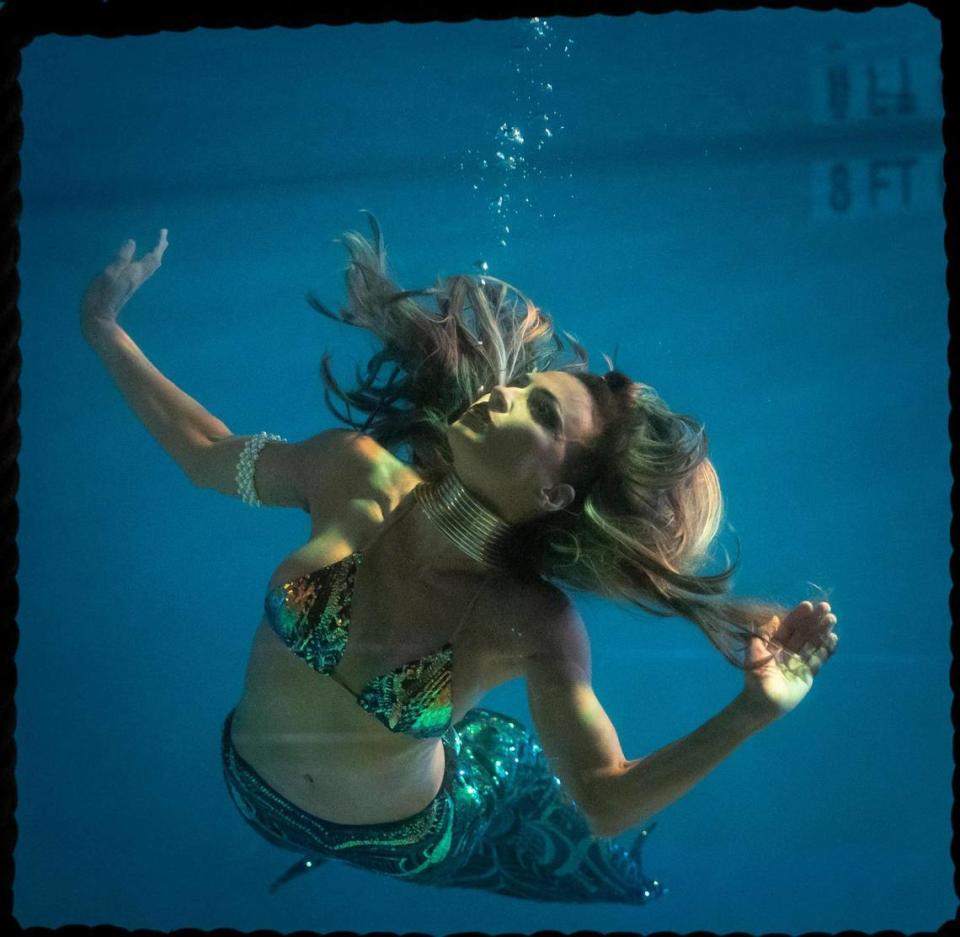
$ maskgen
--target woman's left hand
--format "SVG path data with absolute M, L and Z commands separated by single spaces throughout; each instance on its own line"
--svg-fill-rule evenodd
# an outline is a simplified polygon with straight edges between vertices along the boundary
M 765 659 L 772 654 L 771 659 L 757 669 L 745 672 L 744 696 L 763 714 L 775 718 L 795 708 L 807 694 L 815 677 L 825 661 L 833 654 L 837 646 L 838 636 L 832 631 L 838 619 L 831 611 L 828 603 L 822 602 L 815 606 L 811 601 L 803 601 L 782 619 L 776 616 L 761 630 L 765 637 L 777 643 L 769 648 L 761 638 L 753 638 L 749 643 L 746 656 L 746 663 Z
M 132 239 L 127 240 L 121 247 L 113 262 L 90 283 L 81 301 L 81 323 L 84 334 L 89 336 L 99 327 L 116 324 L 120 310 L 139 288 L 159 267 L 168 244 L 167 229 L 163 227 L 160 231 L 156 246 L 137 261 L 133 259 L 136 245 Z

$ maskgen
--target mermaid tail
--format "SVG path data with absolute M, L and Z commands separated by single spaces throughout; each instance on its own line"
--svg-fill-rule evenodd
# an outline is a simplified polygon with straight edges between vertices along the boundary
M 667 892 L 659 882 L 644 875 L 641 859 L 645 840 L 655 824 L 640 830 L 630 848 L 592 833 L 584 815 L 551 770 L 541 746 L 521 722 L 503 714 L 480 708 L 472 710 L 442 737 L 447 765 L 440 793 L 426 809 L 411 817 L 390 823 L 355 825 L 337 824 L 309 815 L 272 789 L 231 746 L 228 715 L 223 734 L 224 773 L 229 792 L 244 819 L 269 842 L 305 856 L 272 882 L 271 892 L 333 858 L 417 884 L 480 889 L 533 901 L 644 903 Z
M 469 786 L 487 806 L 487 824 L 475 823 L 473 829 L 474 847 L 457 868 L 451 867 L 441 883 L 448 886 L 477 888 L 531 900 L 573 902 L 608 902 L 642 904 L 664 893 L 662 884 L 644 875 L 641 860 L 642 849 L 653 824 L 639 832 L 629 850 L 610 839 L 593 835 L 583 814 L 553 774 L 541 747 L 519 720 L 489 710 L 474 709 L 455 727 L 461 742 L 457 761 Z M 463 830 L 462 838 L 470 838 L 470 830 Z

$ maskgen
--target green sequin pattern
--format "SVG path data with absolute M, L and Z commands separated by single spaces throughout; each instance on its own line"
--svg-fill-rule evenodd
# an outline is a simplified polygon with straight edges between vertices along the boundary
M 451 685 L 452 646 L 447 644 L 441 650 L 418 661 L 407 663 L 391 673 L 373 679 L 364 689 L 358 698 L 360 705 L 386 725 L 391 731 L 406 733 L 422 738 L 441 736 L 448 727 L 452 713 Z
M 224 775 L 230 795 L 246 822 L 269 842 L 304 856 L 274 883 L 273 889 L 333 859 L 418 884 L 477 889 L 537 901 L 562 902 L 609 902 L 640 905 L 666 892 L 664 886 L 642 873 L 641 856 L 650 827 L 640 830 L 629 849 L 611 839 L 593 836 L 583 815 L 552 771 L 538 742 L 521 722 L 501 713 L 476 707 L 442 735 L 446 767 L 440 793 L 423 811 L 409 818 L 385 824 L 353 825 L 334 823 L 309 815 L 273 790 L 235 750 L 230 739 L 231 714 L 225 721 L 222 748 Z
M 322 577 L 312 574 L 285 583 L 268 592 L 265 602 L 265 611 L 274 629 L 292 651 L 321 673 L 330 673 L 335 669 L 345 650 L 349 632 L 353 580 L 362 558 L 358 552 L 319 572 L 325 573 Z
M 265 602 L 265 610 L 271 625 L 292 651 L 320 673 L 332 674 L 343 656 L 349 635 L 353 589 L 357 570 L 363 561 L 362 553 L 356 552 L 340 561 L 269 590 Z M 370 680 L 357 697 L 357 702 L 392 731 L 420 738 L 440 737 L 449 727 L 452 716 L 451 680 L 453 649 L 449 643 L 438 651 Z

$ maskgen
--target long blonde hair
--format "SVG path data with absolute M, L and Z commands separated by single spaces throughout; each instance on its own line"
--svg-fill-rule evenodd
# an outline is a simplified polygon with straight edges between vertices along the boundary
M 696 624 L 731 664 L 746 670 L 743 651 L 749 641 L 787 611 L 781 604 L 730 596 L 731 581 L 739 559 L 715 574 L 701 574 L 725 516 L 719 479 L 707 455 L 707 436 L 703 425 L 691 416 L 672 411 L 653 388 L 612 369 L 602 376 L 588 373 L 588 354 L 571 334 L 556 335 L 551 318 L 511 285 L 490 276 L 456 275 L 422 290 L 403 290 L 388 276 L 382 234 L 375 218 L 368 213 L 373 241 L 353 231 L 342 236 L 350 258 L 346 273 L 347 304 L 336 314 L 309 293 L 307 300 L 320 313 L 373 334 L 381 344 L 352 388 L 344 389 L 332 374 L 329 352 L 322 355 L 321 370 L 327 405 L 337 418 L 393 450 L 409 445 L 411 462 L 427 481 L 440 480 L 453 466 L 445 429 L 490 388 L 532 371 L 561 370 L 577 376 L 588 388 L 602 418 L 600 440 L 570 470 L 578 496 L 568 508 L 515 527 L 514 551 L 520 569 L 566 588 L 596 594 L 636 606 L 658 617 L 682 617 Z M 437 305 L 434 312 L 421 301 L 428 298 Z M 354 417 L 354 409 L 366 415 L 365 421 Z

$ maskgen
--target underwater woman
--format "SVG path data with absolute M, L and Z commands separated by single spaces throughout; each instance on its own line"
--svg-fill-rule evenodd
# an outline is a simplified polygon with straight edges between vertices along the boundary
M 138 261 L 131 240 L 88 288 L 81 303 L 83 333 L 139 419 L 194 485 L 260 506 L 296 508 L 309 515 L 310 533 L 271 573 L 240 699 L 223 725 L 221 748 L 226 786 L 242 817 L 265 839 L 299 857 L 272 887 L 335 859 L 422 885 L 475 888 L 537 901 L 644 903 L 664 890 L 641 866 L 651 818 L 686 792 L 751 736 L 797 706 L 837 645 L 836 618 L 826 602 L 803 601 L 793 609 L 730 595 L 734 565 L 710 575 L 703 572 L 721 524 L 724 506 L 701 423 L 671 410 L 652 388 L 619 372 L 590 373 L 585 349 L 569 335 L 565 345 L 549 316 L 509 285 L 490 276 L 452 276 L 427 289 L 405 292 L 389 276 L 379 227 L 370 215 L 372 238 L 347 233 L 346 303 L 338 314 L 309 296 L 316 310 L 374 335 L 378 348 L 353 387 L 341 387 L 324 355 L 322 372 L 329 409 L 346 425 L 292 443 L 266 432 L 239 436 L 160 373 L 117 321 L 124 304 L 162 262 L 168 232 Z M 581 591 L 695 623 L 723 657 L 743 672 L 743 690 L 696 731 L 644 756 L 628 758 L 593 688 L 588 633 L 570 595 Z M 519 676 L 525 680 L 533 725 L 480 706 L 487 692 Z M 615 840 L 629 830 L 635 838 L 628 847 Z

